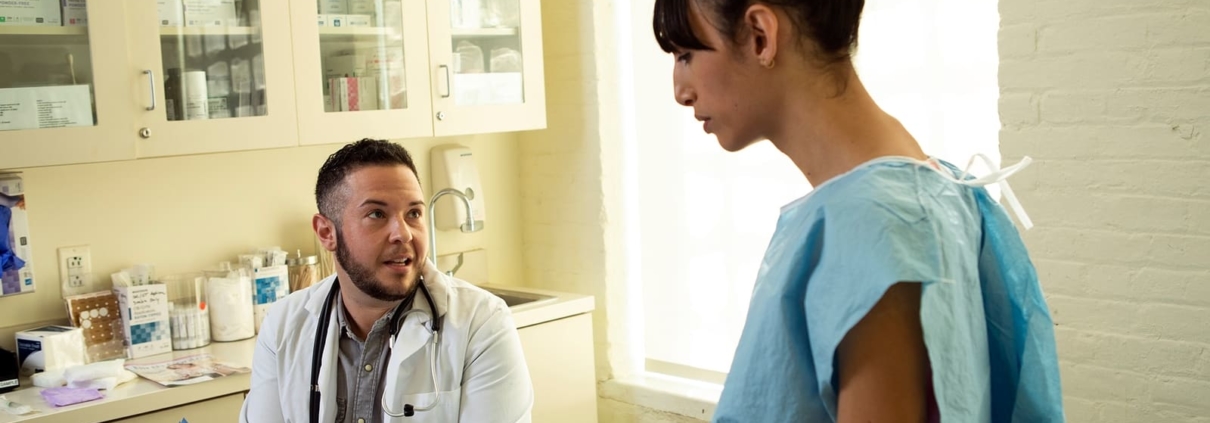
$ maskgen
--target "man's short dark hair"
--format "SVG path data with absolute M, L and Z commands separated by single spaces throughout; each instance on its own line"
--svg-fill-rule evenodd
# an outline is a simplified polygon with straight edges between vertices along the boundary
M 340 223 L 340 214 L 344 200 L 341 189 L 347 175 L 359 169 L 370 166 L 406 166 L 420 179 L 410 154 L 402 146 L 388 141 L 366 138 L 347 145 L 329 156 L 319 171 L 315 191 L 317 206 L 320 214 L 335 222 Z

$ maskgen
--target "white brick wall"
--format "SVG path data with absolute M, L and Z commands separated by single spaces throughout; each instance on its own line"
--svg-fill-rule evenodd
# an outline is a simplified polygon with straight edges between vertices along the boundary
M 1210 101 L 1210 2 L 1203 0 L 1001 0 L 1001 146 L 1007 164 L 1029 154 L 1038 162 L 1013 180 L 1014 188 L 1039 226 L 1024 234 L 1054 313 L 1068 418 L 1073 422 L 1210 422 L 1210 257 Z

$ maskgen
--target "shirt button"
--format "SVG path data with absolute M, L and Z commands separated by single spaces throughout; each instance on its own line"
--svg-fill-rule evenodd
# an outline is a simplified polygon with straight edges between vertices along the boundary
M 365 371 L 370 372 L 368 371 L 372 371 L 373 366 L 368 364 L 364 366 Z
M 357 423 L 365 423 L 365 420 L 360 418 L 357 421 Z

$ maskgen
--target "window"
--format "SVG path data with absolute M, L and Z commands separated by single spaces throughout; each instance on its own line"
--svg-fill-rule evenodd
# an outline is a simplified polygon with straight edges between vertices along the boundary
M 769 143 L 761 143 L 738 153 L 724 153 L 713 136 L 703 134 L 691 111 L 674 103 L 671 79 L 672 57 L 661 52 L 655 44 L 650 27 L 653 0 L 641 0 L 632 5 L 635 18 L 622 25 L 632 39 L 622 47 L 623 107 L 635 135 L 629 153 L 633 180 L 629 214 L 638 220 L 630 256 L 639 272 L 642 299 L 634 299 L 642 311 L 645 329 L 634 341 L 643 345 L 648 370 L 721 383 L 727 372 L 747 314 L 750 293 L 781 206 L 809 192 L 810 185 L 789 160 Z M 998 161 L 998 134 L 997 33 L 1000 21 L 995 0 L 870 0 L 866 3 L 856 64 L 860 76 L 877 103 L 907 126 L 928 153 L 963 167 L 972 155 L 980 152 Z

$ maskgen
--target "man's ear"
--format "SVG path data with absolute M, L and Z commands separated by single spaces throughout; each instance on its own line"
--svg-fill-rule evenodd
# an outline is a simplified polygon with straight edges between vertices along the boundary
M 749 7 L 745 13 L 744 22 L 748 26 L 749 36 L 745 46 L 762 67 L 773 68 L 779 47 L 779 20 L 775 11 L 765 4 L 756 3 Z
M 337 247 L 336 228 L 336 223 L 319 213 L 316 213 L 313 217 L 312 223 L 313 229 L 325 250 L 330 251 L 335 251 Z

